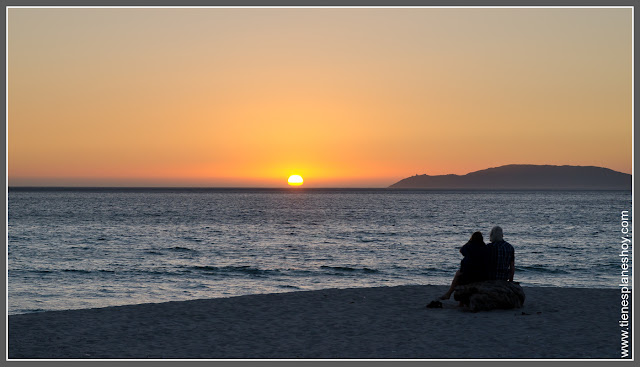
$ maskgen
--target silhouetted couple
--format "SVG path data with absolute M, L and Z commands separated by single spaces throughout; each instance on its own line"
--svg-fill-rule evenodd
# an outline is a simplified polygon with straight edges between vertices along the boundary
M 487 280 L 507 280 L 512 282 L 515 270 L 514 259 L 514 248 L 507 242 L 503 238 L 503 231 L 501 227 L 495 226 L 490 230 L 489 237 L 491 242 L 487 245 L 484 242 L 481 232 L 476 232 L 472 234 L 471 238 L 465 245 L 460 248 L 460 252 L 464 257 L 461 262 L 460 270 L 457 271 L 451 284 L 450 288 L 440 299 L 449 299 L 457 286 Z

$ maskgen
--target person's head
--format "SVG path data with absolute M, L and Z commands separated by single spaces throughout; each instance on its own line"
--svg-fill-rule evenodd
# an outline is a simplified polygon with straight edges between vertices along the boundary
M 489 234 L 491 243 L 492 242 L 501 241 L 503 240 L 503 231 L 501 227 L 497 226 L 496 226 L 492 228 Z
M 480 231 L 473 233 L 470 239 L 470 242 L 479 243 L 480 243 L 484 244 L 483 237 Z

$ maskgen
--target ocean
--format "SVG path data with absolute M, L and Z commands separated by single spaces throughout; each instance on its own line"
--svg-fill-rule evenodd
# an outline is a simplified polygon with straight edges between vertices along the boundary
M 10 188 L 8 195 L 8 314 L 98 307 L 307 290 L 423 284 L 448 285 L 462 258 L 458 251 L 474 231 L 481 231 L 488 243 L 488 232 L 495 224 L 503 227 L 505 239 L 515 247 L 516 280 L 525 286 L 617 288 L 621 277 L 621 211 L 628 210 L 631 217 L 631 191 L 457 191 L 366 189 L 82 189 Z

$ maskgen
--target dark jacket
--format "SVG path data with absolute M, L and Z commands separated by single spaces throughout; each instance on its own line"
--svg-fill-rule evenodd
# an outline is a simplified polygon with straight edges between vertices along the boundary
M 480 281 L 488 279 L 489 257 L 489 248 L 484 243 L 478 242 L 473 242 L 469 241 L 459 250 L 464 257 L 461 262 L 461 267 L 460 269 L 467 281 Z

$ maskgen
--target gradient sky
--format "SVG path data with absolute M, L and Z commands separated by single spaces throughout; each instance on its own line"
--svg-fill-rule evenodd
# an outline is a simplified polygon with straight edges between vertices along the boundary
M 506 164 L 594 165 L 632 173 L 632 8 L 506 9 L 478 8 L 342 9 L 331 8 L 69 9 L 10 8 L 8 18 L 8 172 L 10 185 L 129 186 L 239 186 L 286 187 L 289 174 L 302 174 L 306 187 L 385 187 L 411 174 L 460 174 Z

